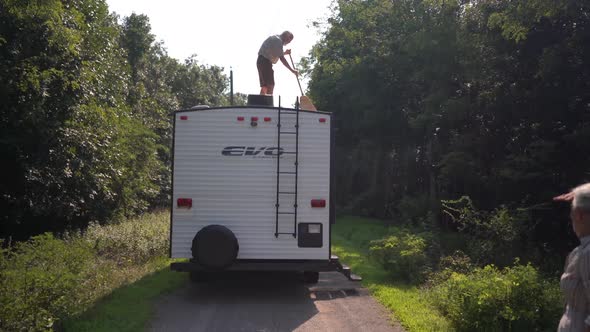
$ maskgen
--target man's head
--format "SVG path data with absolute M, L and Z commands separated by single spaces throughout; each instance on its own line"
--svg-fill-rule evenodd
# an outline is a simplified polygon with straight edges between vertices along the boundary
M 292 41 L 294 37 L 293 34 L 289 31 L 284 31 L 280 36 L 281 40 L 283 41 L 283 45 L 287 45 L 288 44 Z
M 573 194 L 573 197 L 571 209 L 571 215 L 574 231 L 578 237 L 590 235 L 590 183 L 588 183 L 577 187 L 572 190 Z
M 590 183 L 587 183 L 574 188 L 571 192 L 554 198 L 555 200 L 564 201 L 571 201 L 571 210 L 570 214 L 574 231 L 579 238 L 590 235 Z

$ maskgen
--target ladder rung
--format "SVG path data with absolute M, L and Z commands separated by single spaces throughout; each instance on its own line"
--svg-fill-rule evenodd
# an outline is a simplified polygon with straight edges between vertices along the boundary
M 297 134 L 297 132 L 280 132 L 280 134 Z
M 279 172 L 279 174 L 292 174 L 293 175 L 298 173 L 295 172 Z
M 283 215 L 293 215 L 296 213 L 292 212 L 278 212 L 278 214 Z
M 296 192 L 278 192 L 278 194 L 296 194 Z

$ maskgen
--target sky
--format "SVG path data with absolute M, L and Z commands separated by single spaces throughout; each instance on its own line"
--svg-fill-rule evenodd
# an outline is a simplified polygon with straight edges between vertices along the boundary
M 107 0 L 109 10 L 123 17 L 133 13 L 146 15 L 150 18 L 151 30 L 157 41 L 162 41 L 170 56 L 182 61 L 195 53 L 200 64 L 222 66 L 228 78 L 231 67 L 234 78 L 234 92 L 249 94 L 258 94 L 260 90 L 256 65 L 257 54 L 261 44 L 268 36 L 278 34 L 285 30 L 291 31 L 294 35 L 294 40 L 283 49 L 292 49 L 292 55 L 296 65 L 302 57 L 307 56 L 312 47 L 321 37 L 319 30 L 311 24 L 315 21 L 324 21 L 330 13 L 331 0 L 301 0 L 297 1 L 275 0 L 143 0 Z M 292 105 L 296 97 L 301 95 L 297 82 L 297 78 L 279 62 L 274 65 L 275 77 L 275 104 L 278 105 L 278 96 L 282 97 L 282 104 Z M 301 84 L 305 94 L 307 84 L 306 79 L 302 78 Z

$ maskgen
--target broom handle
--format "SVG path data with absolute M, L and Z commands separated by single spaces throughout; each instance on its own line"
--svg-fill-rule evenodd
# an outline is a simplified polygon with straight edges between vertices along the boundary
M 304 94 L 303 92 L 302 89 L 298 75 L 296 75 L 297 80 L 301 93 L 302 97 Z M 294 64 L 291 54 L 289 52 L 289 55 L 293 69 L 294 70 L 296 70 Z

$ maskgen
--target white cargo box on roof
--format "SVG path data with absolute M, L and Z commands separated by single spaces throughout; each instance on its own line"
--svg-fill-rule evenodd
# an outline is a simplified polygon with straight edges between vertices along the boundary
M 332 169 L 332 118 L 330 113 L 306 111 L 277 107 L 248 106 L 242 107 L 202 108 L 174 112 L 173 147 L 173 168 L 170 257 L 175 258 L 190 258 L 189 263 L 173 263 L 173 269 L 181 271 L 201 271 L 215 269 L 244 270 L 290 270 L 317 271 L 338 270 L 350 276 L 350 271 L 342 267 L 330 253 L 330 233 L 335 214 L 331 198 Z

